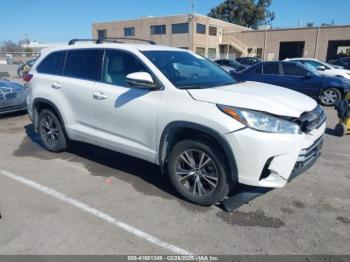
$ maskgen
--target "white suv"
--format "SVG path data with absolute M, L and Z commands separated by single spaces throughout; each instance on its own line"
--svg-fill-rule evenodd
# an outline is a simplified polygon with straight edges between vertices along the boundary
M 65 150 L 71 140 L 86 142 L 149 161 L 160 166 L 163 174 L 167 174 L 178 193 L 187 200 L 202 205 L 211 205 L 226 197 L 230 189 L 238 183 L 260 187 L 279 188 L 284 186 L 291 177 L 300 173 L 313 164 L 319 155 L 326 124 L 323 109 L 312 99 L 302 94 L 281 87 L 255 82 L 236 82 L 228 73 L 212 62 L 191 52 L 182 49 L 145 44 L 107 43 L 92 43 L 76 44 L 71 44 L 43 50 L 26 78 L 29 89 L 28 106 L 29 115 L 46 149 L 56 153 Z

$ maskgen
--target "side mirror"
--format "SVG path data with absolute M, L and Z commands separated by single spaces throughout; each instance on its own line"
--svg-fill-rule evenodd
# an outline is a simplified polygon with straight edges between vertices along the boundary
M 324 66 L 321 66 L 317 67 L 317 70 L 321 71 L 325 71 L 326 69 L 326 67 Z
M 149 73 L 145 72 L 134 72 L 136 73 L 131 73 L 126 76 L 126 82 L 132 87 L 140 88 L 153 89 L 158 89 L 158 86 L 154 81 L 152 77 Z

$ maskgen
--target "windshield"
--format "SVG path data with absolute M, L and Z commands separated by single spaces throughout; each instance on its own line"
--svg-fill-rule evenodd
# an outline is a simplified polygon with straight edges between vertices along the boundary
M 236 82 L 229 74 L 214 63 L 198 55 L 185 51 L 144 51 L 143 54 L 165 75 L 174 86 L 180 89 L 205 88 L 234 84 Z

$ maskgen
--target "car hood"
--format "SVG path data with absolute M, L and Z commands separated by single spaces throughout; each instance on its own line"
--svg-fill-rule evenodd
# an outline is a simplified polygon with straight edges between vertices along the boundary
M 284 88 L 268 84 L 248 81 L 246 82 L 242 82 L 231 85 L 219 87 L 203 89 L 189 89 L 188 91 L 195 100 L 212 103 L 225 105 L 270 113 L 276 115 L 294 117 L 298 117 L 305 112 L 312 111 L 317 105 L 316 101 L 303 94 Z

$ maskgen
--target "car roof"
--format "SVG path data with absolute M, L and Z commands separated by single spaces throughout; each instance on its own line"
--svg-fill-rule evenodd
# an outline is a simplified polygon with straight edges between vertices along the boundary
M 43 49 L 41 54 L 50 53 L 56 51 L 70 50 L 77 49 L 107 49 L 105 48 L 112 49 L 120 49 L 127 50 L 132 52 L 139 51 L 189 51 L 185 49 L 184 49 L 166 46 L 146 44 L 123 43 L 103 43 L 99 44 L 93 43 L 87 43 L 83 42 L 81 43 L 77 43 L 73 45 L 59 45 Z

